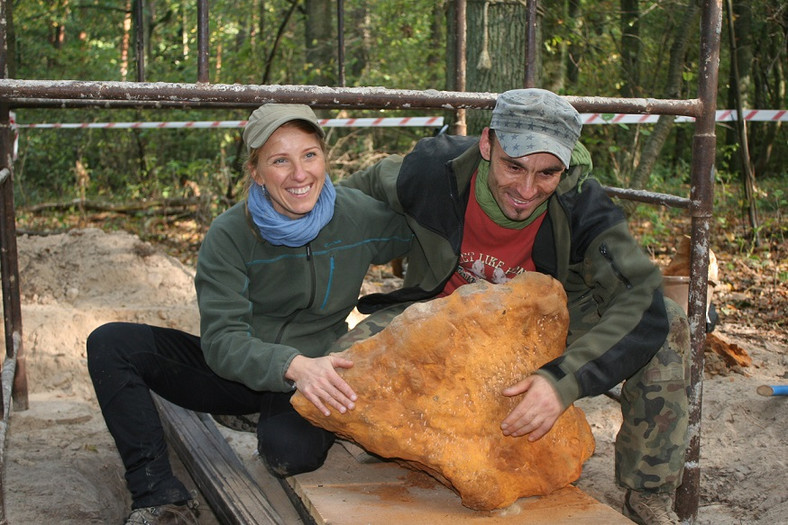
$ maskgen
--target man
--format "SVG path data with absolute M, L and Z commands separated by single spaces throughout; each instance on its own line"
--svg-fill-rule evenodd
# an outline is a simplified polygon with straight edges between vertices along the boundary
M 689 331 L 685 313 L 673 302 L 663 298 L 660 273 L 629 234 L 625 217 L 590 175 L 590 155 L 578 142 L 582 119 L 573 107 L 556 94 L 536 88 L 504 92 L 498 99 L 489 125 L 478 138 L 441 136 L 421 140 L 407 157 L 393 156 L 343 181 L 387 203 L 395 210 L 405 214 L 418 240 L 409 256 L 403 288 L 392 293 L 363 297 L 359 308 L 366 313 L 382 309 L 357 329 L 361 334 L 375 332 L 410 302 L 451 294 L 459 286 L 482 279 L 497 283 L 525 271 L 539 271 L 557 278 L 567 291 L 570 325 L 565 353 L 503 391 L 505 396 L 523 396 L 517 406 L 500 424 L 503 434 L 533 440 L 541 438 L 570 404 L 583 397 L 602 394 L 624 380 L 621 397 L 623 423 L 616 440 L 616 480 L 626 490 L 624 513 L 638 523 L 677 523 L 672 497 L 680 482 L 687 442 L 687 402 Z

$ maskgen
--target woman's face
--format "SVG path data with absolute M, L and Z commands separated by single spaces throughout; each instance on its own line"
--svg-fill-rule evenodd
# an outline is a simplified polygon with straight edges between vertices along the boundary
M 276 130 L 259 150 L 256 162 L 251 171 L 253 179 L 257 184 L 264 185 L 274 209 L 278 212 L 292 219 L 299 219 L 312 210 L 318 199 L 325 181 L 326 171 L 325 155 L 316 133 L 304 131 L 292 123 L 286 123 Z

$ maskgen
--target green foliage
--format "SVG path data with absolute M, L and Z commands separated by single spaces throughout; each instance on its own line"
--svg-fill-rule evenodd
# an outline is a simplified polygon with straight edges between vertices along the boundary
M 241 192 L 239 130 L 28 130 L 21 130 L 20 153 L 15 175 L 18 202 L 23 206 L 45 201 L 74 199 L 84 190 L 87 196 L 115 201 L 200 194 L 221 206 Z M 16 77 L 25 79 L 136 80 L 135 32 L 123 24 L 134 23 L 131 0 L 14 0 Z M 415 0 L 345 0 L 346 86 L 381 86 L 400 89 L 443 89 L 453 72 L 446 69 L 448 1 Z M 210 41 L 209 76 L 212 83 L 260 84 L 266 74 L 270 84 L 309 84 L 314 78 L 337 76 L 335 58 L 313 65 L 306 64 L 305 13 L 302 2 L 288 19 L 293 0 L 210 1 Z M 542 86 L 570 95 L 619 96 L 621 88 L 634 81 L 621 70 L 620 2 L 579 0 L 575 14 L 563 0 L 541 0 L 542 41 Z M 145 81 L 194 83 L 197 76 L 197 2 L 178 0 L 148 0 L 145 4 Z M 673 27 L 677 27 L 687 0 L 640 3 L 637 95 L 662 98 Z M 758 0 L 752 4 L 754 49 L 758 64 L 771 64 L 767 74 L 755 70 L 752 90 L 764 107 L 779 107 L 786 102 L 774 80 L 785 73 L 785 26 L 777 0 Z M 639 151 L 653 129 L 652 125 L 592 125 L 584 128 L 583 140 L 593 154 L 597 177 L 607 184 L 626 186 Z M 17 120 L 22 123 L 205 120 L 245 119 L 247 110 L 17 109 Z M 433 133 L 433 129 L 330 130 L 334 171 L 340 175 L 364 164 L 381 152 L 406 152 L 419 137 Z M 648 187 L 656 191 L 686 190 L 691 156 L 691 124 L 675 124 Z M 773 144 L 764 177 L 784 180 L 788 147 L 784 127 L 751 123 L 753 142 Z M 718 198 L 727 199 L 738 182 L 738 144 L 718 141 Z M 683 72 L 682 96 L 695 97 L 698 81 L 698 45 L 691 44 Z M 766 192 L 761 184 L 761 206 L 766 210 L 785 210 L 787 196 L 776 187 Z M 723 37 L 719 107 L 726 106 L 729 53 Z M 352 110 L 341 115 L 368 116 L 414 115 L 412 111 Z M 566 74 L 569 62 L 577 68 L 576 79 Z M 339 116 L 341 112 L 324 110 L 320 116 Z

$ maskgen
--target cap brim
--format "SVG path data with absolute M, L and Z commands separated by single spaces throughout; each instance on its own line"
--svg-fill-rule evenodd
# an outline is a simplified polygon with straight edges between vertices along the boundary
M 527 134 L 527 140 L 522 140 L 523 133 L 514 133 L 495 130 L 495 137 L 505 153 L 510 157 L 517 158 L 537 153 L 549 153 L 557 157 L 568 169 L 570 162 L 572 150 L 558 143 L 554 138 L 545 136 L 535 132 L 531 132 Z

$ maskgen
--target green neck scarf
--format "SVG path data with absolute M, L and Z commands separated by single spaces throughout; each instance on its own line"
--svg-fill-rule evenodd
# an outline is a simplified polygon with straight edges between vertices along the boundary
M 510 229 L 522 229 L 528 226 L 545 212 L 547 208 L 548 201 L 543 202 L 527 219 L 515 221 L 507 218 L 501 210 L 497 202 L 489 189 L 488 184 L 489 162 L 483 159 L 478 168 L 475 189 L 475 197 L 481 208 L 497 225 Z

